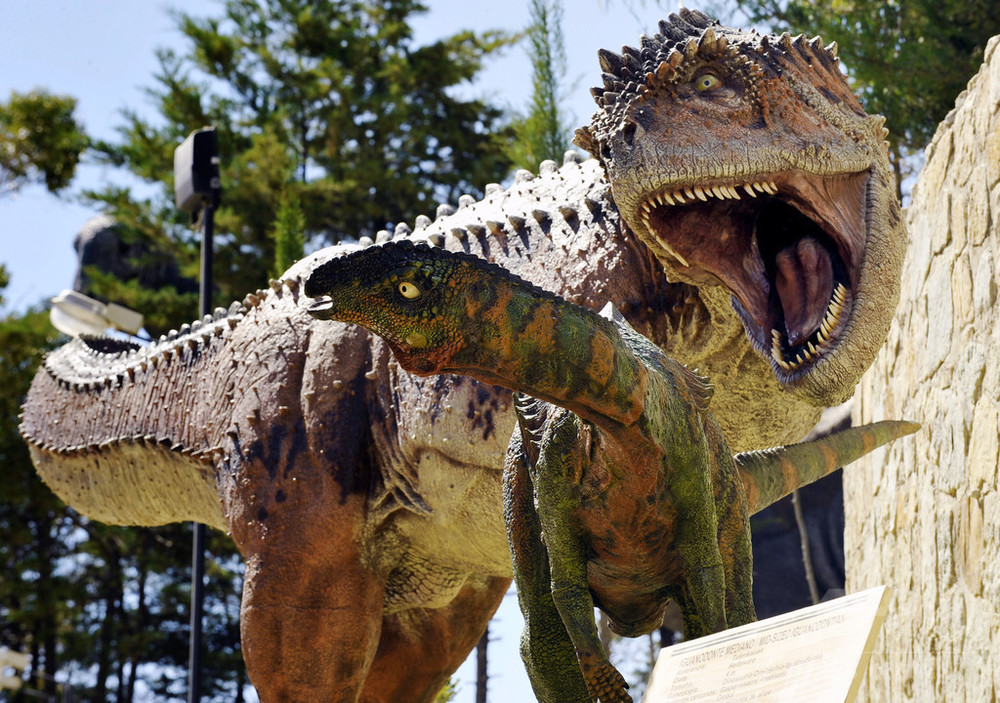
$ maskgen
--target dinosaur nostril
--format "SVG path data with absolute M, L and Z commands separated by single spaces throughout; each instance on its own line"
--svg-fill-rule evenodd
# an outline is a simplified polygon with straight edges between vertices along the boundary
M 623 127 L 622 132 L 623 138 L 625 142 L 629 147 L 633 146 L 636 130 L 636 124 L 633 122 L 629 122 Z

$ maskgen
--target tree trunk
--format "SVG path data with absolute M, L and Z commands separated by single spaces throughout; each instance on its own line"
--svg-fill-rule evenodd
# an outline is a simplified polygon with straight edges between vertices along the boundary
M 487 703 L 488 674 L 487 667 L 487 651 L 489 636 L 489 626 L 486 630 L 477 644 L 476 648 L 477 662 L 476 697 L 476 703 Z

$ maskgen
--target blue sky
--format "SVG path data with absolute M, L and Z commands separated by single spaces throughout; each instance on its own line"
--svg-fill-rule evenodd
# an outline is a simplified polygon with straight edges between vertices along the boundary
M 0 100 L 6 100 L 10 92 L 40 88 L 78 98 L 78 116 L 92 136 L 112 139 L 124 108 L 154 115 L 142 87 L 152 85 L 156 47 L 185 48 L 168 10 L 177 9 L 194 14 L 215 14 L 221 5 L 203 0 L 138 1 L 132 0 L 6 0 L 0 31 Z M 72 244 L 75 233 L 97 211 L 74 202 L 71 193 L 124 180 L 112 168 L 84 163 L 68 197 L 57 199 L 36 186 L 15 195 L 0 198 L 0 261 L 6 265 L 13 279 L 5 293 L 9 310 L 40 304 L 72 283 L 76 265 Z M 594 106 L 588 88 L 600 82 L 596 51 L 602 47 L 618 51 L 623 44 L 635 44 L 641 33 L 655 31 L 657 21 L 678 6 L 673 0 L 568 0 L 563 23 L 568 65 L 566 105 L 575 125 L 588 122 Z M 528 23 L 527 0 L 501 3 L 496 0 L 426 0 L 431 10 L 413 24 L 418 44 L 468 28 L 522 30 Z M 508 596 L 491 631 L 494 639 L 490 649 L 490 701 L 531 700 L 531 694 L 516 650 L 521 621 L 514 596 Z M 478 82 L 468 90 L 510 107 L 523 108 L 530 92 L 530 68 L 523 49 L 517 47 L 489 65 Z M 471 660 L 459 671 L 460 703 L 474 701 L 475 664 Z

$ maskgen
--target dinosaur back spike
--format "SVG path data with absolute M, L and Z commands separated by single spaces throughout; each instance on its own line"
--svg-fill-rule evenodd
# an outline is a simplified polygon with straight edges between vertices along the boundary
M 749 513 L 754 514 L 798 488 L 813 482 L 854 461 L 886 443 L 917 431 L 921 425 L 906 421 L 881 421 L 873 424 L 850 428 L 812 441 L 765 450 L 736 454 L 734 460 L 742 476 L 747 493 Z

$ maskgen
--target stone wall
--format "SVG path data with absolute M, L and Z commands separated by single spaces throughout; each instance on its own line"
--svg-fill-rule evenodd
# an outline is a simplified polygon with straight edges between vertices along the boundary
M 900 305 L 886 347 L 863 380 L 856 395 L 855 422 L 900 417 L 924 423 L 922 432 L 845 470 L 846 550 L 849 591 L 885 583 L 893 590 L 889 614 L 873 655 L 860 700 L 887 702 L 1000 701 L 1000 493 L 998 479 L 998 412 L 1000 408 L 1000 87 L 1000 36 L 988 45 L 985 63 L 931 143 L 907 216 L 911 241 L 904 269 Z

